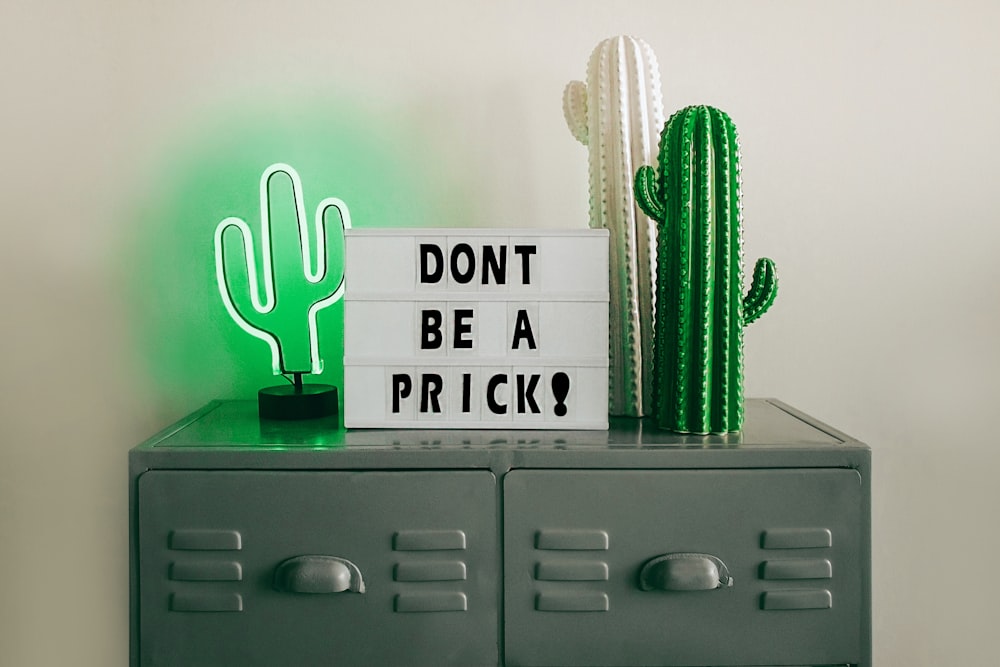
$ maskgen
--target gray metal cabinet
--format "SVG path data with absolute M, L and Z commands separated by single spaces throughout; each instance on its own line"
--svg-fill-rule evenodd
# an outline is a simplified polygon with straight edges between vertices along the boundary
M 632 420 L 615 421 L 607 432 L 443 431 L 342 430 L 336 423 L 261 424 L 252 402 L 215 402 L 130 452 L 132 667 L 247 667 L 361 665 L 639 666 L 871 665 L 869 448 L 777 401 L 748 400 L 745 430 L 725 436 L 678 436 Z

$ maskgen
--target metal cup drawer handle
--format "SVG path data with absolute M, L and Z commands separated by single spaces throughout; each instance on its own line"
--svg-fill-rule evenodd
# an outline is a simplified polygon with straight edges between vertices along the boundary
M 673 553 L 656 557 L 646 562 L 640 571 L 639 580 L 640 588 L 645 591 L 701 591 L 733 586 L 733 580 L 725 564 L 718 558 L 709 554 L 695 553 Z
M 287 559 L 279 564 L 275 570 L 272 588 L 280 592 L 317 594 L 349 592 L 364 593 L 365 587 L 359 568 L 349 560 L 326 555 L 303 555 Z

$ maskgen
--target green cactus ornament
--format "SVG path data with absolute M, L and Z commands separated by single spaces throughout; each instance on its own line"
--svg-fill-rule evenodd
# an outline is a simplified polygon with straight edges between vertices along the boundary
M 226 218 L 217 225 L 214 239 L 217 285 L 227 312 L 243 330 L 267 343 L 271 349 L 273 374 L 295 373 L 297 384 L 302 373 L 320 374 L 323 367 L 318 344 L 317 313 L 340 299 L 344 292 L 344 273 L 328 257 L 327 213 L 331 208 L 338 212 L 337 234 L 351 227 L 349 210 L 343 201 L 334 197 L 325 198 L 317 206 L 311 231 L 306 213 L 301 180 L 297 172 L 287 164 L 278 163 L 265 168 L 260 180 L 259 195 L 261 220 L 256 253 L 254 235 L 246 221 L 236 217 Z M 240 233 L 226 234 L 230 228 Z
M 740 431 L 743 421 L 743 327 L 759 318 L 776 299 L 777 279 L 773 261 L 764 257 L 757 261 L 750 291 L 743 297 L 742 243 L 739 150 L 736 128 L 727 114 L 710 106 L 691 106 L 674 113 L 661 131 L 658 172 L 649 166 L 640 167 L 635 176 L 635 197 L 646 214 L 659 222 L 657 250 L 658 283 L 653 361 L 655 418 L 661 428 L 686 433 L 720 433 Z
M 587 82 L 571 81 L 565 89 L 563 99 L 564 114 L 571 134 L 589 148 L 590 206 L 590 227 L 610 230 L 609 414 L 640 417 L 650 412 L 653 384 L 647 370 L 652 354 L 655 269 L 656 226 L 636 205 L 632 186 L 636 167 L 654 160 L 656 137 L 664 122 L 658 63 L 652 48 L 641 39 L 619 35 L 599 42 L 588 61 Z

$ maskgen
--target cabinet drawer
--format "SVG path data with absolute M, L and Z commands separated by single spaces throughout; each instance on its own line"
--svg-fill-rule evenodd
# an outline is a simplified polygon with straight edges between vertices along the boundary
M 860 475 L 852 469 L 741 470 L 514 470 L 504 478 L 505 632 L 506 665 L 523 667 L 660 665 L 841 664 L 860 662 L 862 653 L 864 545 L 861 537 L 863 492 Z
M 496 478 L 489 471 L 328 472 L 284 471 L 151 471 L 138 478 L 138 503 L 140 667 L 245 667 L 357 665 L 497 665 L 497 638 L 498 561 Z

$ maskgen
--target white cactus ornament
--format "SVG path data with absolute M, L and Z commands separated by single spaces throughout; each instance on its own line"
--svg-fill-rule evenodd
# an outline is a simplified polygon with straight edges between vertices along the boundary
M 609 411 L 611 415 L 641 417 L 652 407 L 652 377 L 645 367 L 651 363 L 656 286 L 656 226 L 637 205 L 633 190 L 634 174 L 639 167 L 654 161 L 660 131 L 664 123 L 658 63 L 651 47 L 641 39 L 625 36 L 605 39 L 595 48 L 588 63 L 587 82 L 571 81 L 564 90 L 563 107 L 568 126 L 574 137 L 589 148 L 590 202 L 590 227 L 610 230 L 610 262 Z

